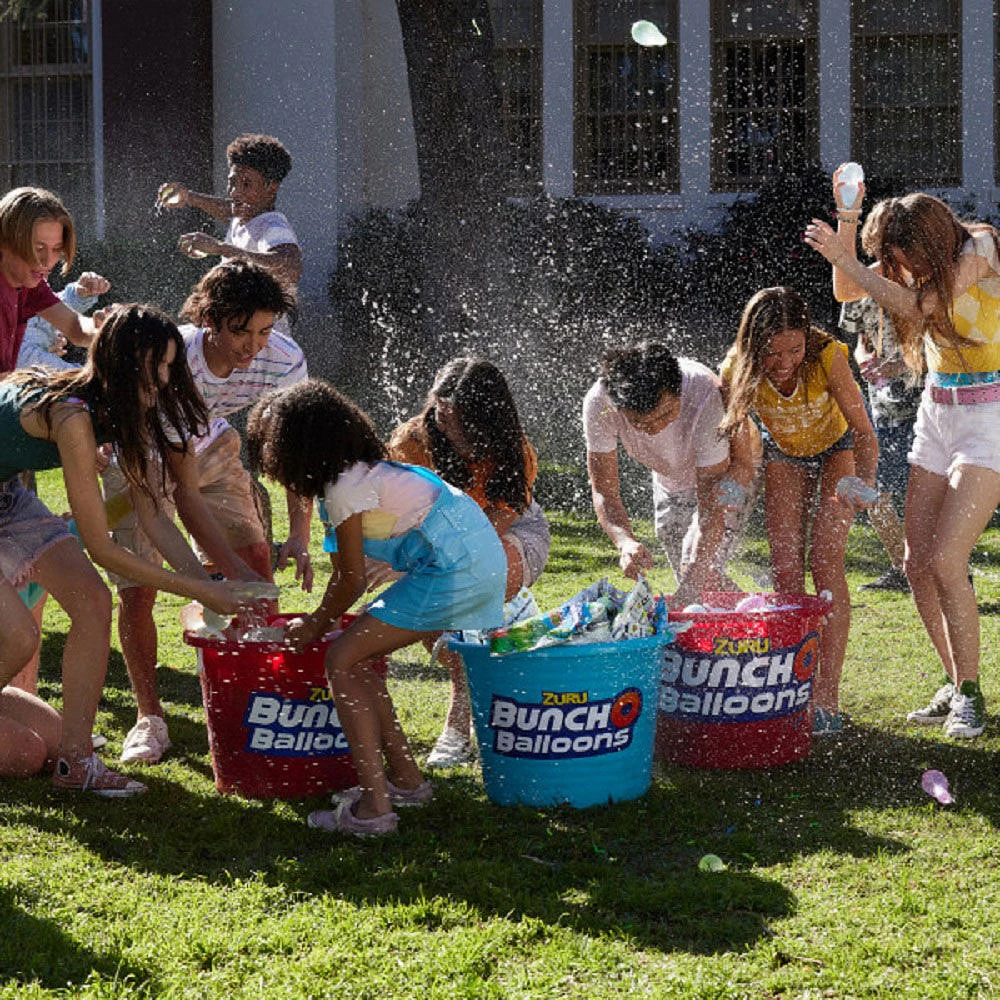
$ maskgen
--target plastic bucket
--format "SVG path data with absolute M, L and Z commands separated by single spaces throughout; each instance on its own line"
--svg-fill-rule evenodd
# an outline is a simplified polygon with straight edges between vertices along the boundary
M 691 621 L 691 628 L 677 636 L 671 648 L 664 653 L 657 719 L 656 755 L 670 762 L 700 768 L 759 768 L 783 764 L 810 754 L 812 735 L 812 688 L 819 661 L 819 643 L 822 624 L 832 605 L 825 599 L 808 594 L 759 594 L 774 608 L 742 612 L 671 613 L 671 619 Z M 703 595 L 706 605 L 730 609 L 749 595 L 720 593 Z
M 196 649 L 216 788 L 223 794 L 237 794 L 250 798 L 307 798 L 356 784 L 356 776 L 348 746 L 330 694 L 324 670 L 324 658 L 330 639 L 312 643 L 298 654 L 279 642 L 225 642 L 184 632 L 184 641 Z M 267 624 L 284 625 L 293 615 L 271 616 Z M 381 658 L 372 667 L 385 676 L 388 663 Z M 341 622 L 345 626 L 352 620 L 346 615 Z
M 488 646 L 452 643 L 465 661 L 486 792 L 491 800 L 503 805 L 522 804 L 544 806 L 566 803 L 579 808 L 636 798 L 644 794 L 650 783 L 661 658 L 667 637 L 653 637 L 616 642 L 557 646 L 502 656 L 491 655 Z

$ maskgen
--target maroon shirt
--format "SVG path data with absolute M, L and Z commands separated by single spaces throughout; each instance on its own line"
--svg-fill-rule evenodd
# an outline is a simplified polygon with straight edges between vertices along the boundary
M 0 374 L 15 370 L 20 347 L 28 320 L 60 301 L 52 291 L 44 279 L 34 288 L 13 288 L 0 273 Z

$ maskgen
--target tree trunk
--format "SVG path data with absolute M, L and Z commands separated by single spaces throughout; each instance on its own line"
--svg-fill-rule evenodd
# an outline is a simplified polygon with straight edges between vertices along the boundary
M 500 111 L 500 96 L 493 65 L 493 34 L 488 0 L 397 0 L 405 54 L 417 150 L 422 207 L 426 225 L 421 296 L 427 355 L 424 361 L 435 366 L 465 348 L 476 323 L 475 309 L 469 306 L 470 296 L 480 300 L 502 253 L 499 229 L 508 176 Z

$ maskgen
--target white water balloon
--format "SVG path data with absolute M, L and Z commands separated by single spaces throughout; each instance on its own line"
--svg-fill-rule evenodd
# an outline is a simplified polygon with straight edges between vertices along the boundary
M 667 44 L 667 39 L 655 24 L 646 20 L 640 20 L 633 23 L 631 27 L 631 37 L 639 45 L 645 47 L 659 47 Z

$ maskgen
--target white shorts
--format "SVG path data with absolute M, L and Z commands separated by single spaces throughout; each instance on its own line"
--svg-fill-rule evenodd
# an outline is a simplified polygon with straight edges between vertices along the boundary
M 1000 473 L 1000 401 L 965 405 L 951 405 L 933 402 L 926 390 L 921 401 L 914 428 L 914 441 L 908 456 L 909 462 L 934 474 L 948 478 L 960 466 L 966 465 L 979 467 Z

